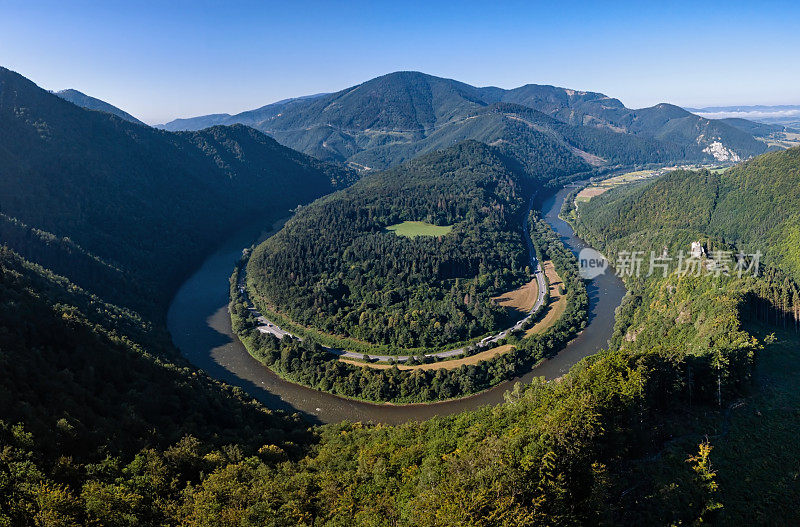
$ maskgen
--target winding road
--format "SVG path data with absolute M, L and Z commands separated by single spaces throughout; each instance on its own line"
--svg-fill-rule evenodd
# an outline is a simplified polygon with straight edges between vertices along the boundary
M 523 220 L 523 237 L 526 241 L 533 274 L 537 281 L 538 289 L 537 299 L 527 315 L 512 326 L 496 334 L 485 337 L 475 344 L 445 351 L 424 354 L 425 358 L 444 359 L 465 355 L 469 349 L 478 352 L 488 348 L 516 331 L 522 330 L 525 326 L 538 312 L 544 303 L 548 288 L 541 264 L 536 257 L 536 253 L 531 238 L 527 221 L 537 194 L 533 193 L 529 201 L 528 208 Z M 293 334 L 281 328 L 259 312 L 254 305 L 247 292 L 245 266 L 243 266 L 239 274 L 237 286 L 249 311 L 262 324 L 256 328 L 259 332 L 272 334 L 280 339 L 286 336 L 302 341 L 302 337 Z M 387 361 L 405 362 L 412 358 L 412 355 L 387 355 L 359 353 L 323 346 L 328 352 L 344 358 L 361 360 L 368 357 L 370 361 Z

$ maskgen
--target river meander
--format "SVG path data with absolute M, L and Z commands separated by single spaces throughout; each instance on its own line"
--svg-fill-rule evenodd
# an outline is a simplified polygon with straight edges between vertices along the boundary
M 344 420 L 381 422 L 392 424 L 449 414 L 503 402 L 505 392 L 517 382 L 526 383 L 539 376 L 551 379 L 563 375 L 575 363 L 605 347 L 613 331 L 615 310 L 626 292 L 620 279 L 612 273 L 602 275 L 586 283 L 591 305 L 587 327 L 556 356 L 545 361 L 523 376 L 504 382 L 486 391 L 467 398 L 437 403 L 408 405 L 386 405 L 355 401 L 285 381 L 253 358 L 233 334 L 227 309 L 229 286 L 228 280 L 243 248 L 266 234 L 263 229 L 267 221 L 253 223 L 227 239 L 178 290 L 169 308 L 167 323 L 174 342 L 188 360 L 215 378 L 241 388 L 270 408 L 300 413 L 314 423 L 340 422 Z M 575 236 L 570 226 L 558 217 L 563 201 L 571 189 L 563 189 L 544 200 L 540 207 L 546 220 L 559 235 L 564 243 L 576 253 L 588 245 Z

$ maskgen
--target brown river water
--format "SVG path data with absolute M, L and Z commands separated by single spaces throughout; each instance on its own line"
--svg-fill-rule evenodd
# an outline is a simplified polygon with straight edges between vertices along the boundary
M 505 392 L 511 389 L 516 382 L 529 383 L 533 378 L 542 376 L 548 379 L 560 377 L 575 363 L 605 347 L 613 331 L 615 311 L 626 291 L 620 279 L 610 271 L 586 283 L 590 301 L 588 326 L 556 356 L 542 363 L 524 375 L 467 398 L 437 403 L 406 405 L 375 404 L 348 399 L 285 381 L 252 357 L 232 332 L 227 309 L 229 286 L 228 280 L 243 249 L 265 235 L 264 228 L 268 222 L 253 223 L 227 239 L 178 290 L 169 308 L 167 323 L 174 343 L 189 361 L 215 378 L 241 388 L 270 408 L 300 414 L 314 424 L 344 421 L 368 421 L 395 424 L 411 420 L 422 420 L 438 415 L 445 415 L 503 402 Z M 575 236 L 569 225 L 557 217 L 569 189 L 563 189 L 544 200 L 538 208 L 565 244 L 576 253 L 588 245 Z

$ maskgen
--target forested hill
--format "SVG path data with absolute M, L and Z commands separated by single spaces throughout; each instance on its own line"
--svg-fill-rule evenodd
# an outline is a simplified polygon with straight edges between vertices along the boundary
M 715 445 L 709 461 L 713 467 L 713 507 L 706 510 L 712 525 L 798 524 L 797 487 L 784 482 L 793 480 L 800 455 L 793 439 L 800 425 L 797 413 L 785 411 L 795 407 L 799 374 L 797 350 L 800 327 L 800 253 L 797 248 L 800 229 L 800 147 L 761 156 L 725 171 L 675 171 L 650 181 L 614 188 L 569 211 L 578 234 L 611 259 L 624 279 L 629 292 L 616 314 L 616 330 L 610 346 L 629 353 L 645 350 L 650 353 L 706 355 L 714 346 L 726 352 L 747 350 L 749 367 L 742 369 L 713 352 L 706 374 L 692 364 L 682 374 L 687 378 L 716 377 L 718 417 L 681 415 L 662 426 L 675 436 L 657 455 L 626 461 L 623 469 L 633 481 L 622 486 L 618 502 L 632 525 L 679 524 L 674 518 L 688 502 L 674 499 L 681 486 L 674 478 L 687 463 L 686 445 L 705 439 Z M 739 399 L 726 406 L 724 400 L 725 382 L 739 378 L 740 388 L 729 392 Z M 751 267 L 756 252 L 762 252 L 757 270 Z M 754 336 L 762 341 L 758 346 L 747 344 Z M 688 258 L 698 241 L 702 250 Z M 746 255 L 741 266 L 737 254 Z
M 119 108 L 99 99 L 87 95 L 77 90 L 71 89 L 67 89 L 56 92 L 56 95 L 78 106 L 91 110 L 106 112 L 114 115 L 130 122 L 146 126 L 146 124 Z
M 380 169 L 398 164 L 420 153 L 451 146 L 467 138 L 495 144 L 519 143 L 520 139 L 484 110 L 488 107 L 505 104 L 540 112 L 571 128 L 595 130 L 604 134 L 604 142 L 580 142 L 580 132 L 564 133 L 562 128 L 538 125 L 536 131 L 554 135 L 574 148 L 592 155 L 593 163 L 624 164 L 628 159 L 618 157 L 615 151 L 596 149 L 598 143 L 616 144 L 644 139 L 653 142 L 652 148 L 639 150 L 635 158 L 637 163 L 683 160 L 705 160 L 734 161 L 763 153 L 767 147 L 747 132 L 722 122 L 702 118 L 668 103 L 637 110 L 627 109 L 620 101 L 598 93 L 584 92 L 550 86 L 528 85 L 516 89 L 482 88 L 417 72 L 395 72 L 334 93 L 269 105 L 260 109 L 231 116 L 208 116 L 183 121 L 184 129 L 194 129 L 213 123 L 243 123 L 257 128 L 271 135 L 283 144 L 323 159 L 349 161 L 363 167 Z M 520 120 L 519 116 L 506 107 L 507 119 Z M 170 129 L 181 127 L 180 122 L 164 125 Z
M 505 311 L 490 302 L 490 298 L 530 280 L 529 262 L 520 230 L 530 185 L 519 165 L 496 149 L 471 140 L 444 151 L 432 153 L 386 172 L 370 174 L 351 187 L 321 199 L 300 210 L 281 231 L 256 248 L 248 264 L 248 284 L 258 304 L 271 306 L 303 325 L 381 345 L 390 345 L 392 350 L 444 345 L 466 340 L 500 328 L 507 318 Z M 387 227 L 407 221 L 422 221 L 453 228 L 447 235 L 411 239 L 385 231 Z
M 800 175 L 800 146 L 788 150 L 766 154 L 721 173 L 676 171 L 643 186 L 610 191 L 602 200 L 593 200 L 581 206 L 583 216 L 592 219 L 584 223 L 601 241 L 636 236 L 657 229 L 670 229 L 716 236 L 748 253 L 762 252 L 768 261 L 790 272 L 796 279 L 800 279 Z
M 145 310 L 150 303 L 163 307 L 180 278 L 226 233 L 251 216 L 282 211 L 320 196 L 353 179 L 352 172 L 326 164 L 282 146 L 260 132 L 243 126 L 217 127 L 193 133 L 170 133 L 130 123 L 109 114 L 84 110 L 39 87 L 16 73 L 0 68 L 0 232 L 5 243 L 29 259 L 45 265 L 112 302 Z
M 159 326 L 131 311 L 117 307 L 41 267 L 24 260 L 6 247 L 0 246 L 0 388 L 0 423 L 21 423 L 40 440 L 35 449 L 54 460 L 59 456 L 69 455 L 77 461 L 101 460 L 108 453 L 131 453 L 145 446 L 167 446 L 190 434 L 208 444 L 241 443 L 258 449 L 264 444 L 280 444 L 286 441 L 300 441 L 305 435 L 298 419 L 272 414 L 234 390 L 181 363 L 174 364 L 164 352 L 169 346 Z

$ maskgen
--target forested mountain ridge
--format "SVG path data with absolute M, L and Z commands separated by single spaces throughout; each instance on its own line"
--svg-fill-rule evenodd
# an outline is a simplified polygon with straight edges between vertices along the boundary
M 176 364 L 165 350 L 169 349 L 169 338 L 160 326 L 130 310 L 119 308 L 41 267 L 25 260 L 4 246 L 0 246 L 0 369 L 0 419 L 10 423 L 24 423 L 28 430 L 37 434 L 49 455 L 57 456 L 67 452 L 82 461 L 98 459 L 105 452 L 130 453 L 146 446 L 167 446 L 190 434 L 206 442 L 220 444 L 243 441 L 241 426 L 263 426 L 253 447 L 260 447 L 259 441 L 277 440 L 284 433 L 299 439 L 304 435 L 296 432 L 298 421 L 266 411 L 259 405 L 246 402 L 241 393 L 214 381 L 180 361 Z M 276 428 L 271 439 L 269 428 Z
M 482 109 L 500 103 L 509 103 L 536 110 L 578 129 L 591 128 L 609 132 L 608 142 L 619 143 L 639 136 L 657 144 L 655 150 L 669 153 L 669 160 L 709 160 L 734 161 L 763 153 L 767 148 L 746 132 L 721 122 L 702 118 L 672 105 L 664 104 L 637 110 L 626 109 L 620 101 L 598 93 L 584 92 L 549 86 L 529 85 L 510 90 L 491 87 L 479 88 L 460 82 L 415 72 L 404 71 L 385 75 L 335 93 L 263 107 L 269 111 L 244 112 L 224 119 L 225 123 L 240 122 L 253 126 L 271 135 L 283 144 L 323 159 L 352 162 L 359 166 L 379 169 L 396 165 L 420 153 L 449 146 L 467 138 L 490 142 L 515 142 L 501 132 L 488 139 L 490 125 L 471 122 L 484 120 Z M 645 150 L 636 155 L 636 163 L 662 162 L 662 156 L 652 156 Z M 456 137 L 446 142 L 431 139 L 443 127 Z M 578 141 L 571 146 L 602 158 L 603 154 Z M 612 164 L 625 162 L 607 151 L 604 161 Z M 208 124 L 208 120 L 201 120 L 198 125 Z M 425 143 L 437 143 L 429 148 Z
M 162 508 L 154 517 L 153 505 L 170 495 L 179 479 L 198 481 L 200 474 L 226 459 L 257 455 L 270 465 L 301 454 L 313 437 L 299 418 L 271 412 L 241 392 L 212 379 L 173 356 L 165 330 L 130 311 L 112 305 L 0 245 L 0 458 L 0 523 L 11 525 L 85 525 L 96 523 L 111 525 L 152 525 L 168 523 L 175 513 Z M 163 460 L 168 460 L 174 472 L 165 480 Z M 123 477 L 134 477 L 140 483 L 118 486 Z
M 136 124 L 147 126 L 146 124 L 119 108 L 99 99 L 87 95 L 75 89 L 67 89 L 56 92 L 56 95 L 72 103 L 89 110 L 101 111 L 115 115 L 120 118 Z
M 755 353 L 752 375 L 715 357 L 704 374 L 693 363 L 684 371 L 687 376 L 706 375 L 717 378 L 718 387 L 733 378 L 747 379 L 740 399 L 728 405 L 718 401 L 719 414 L 709 419 L 708 412 L 690 411 L 663 426 L 674 429 L 675 440 L 656 456 L 631 460 L 623 470 L 637 483 L 625 485 L 620 505 L 629 524 L 672 524 L 683 502 L 675 499 L 675 475 L 685 466 L 688 437 L 712 442 L 714 450 L 711 459 L 716 489 L 708 515 L 720 524 L 797 524 L 797 487 L 784 484 L 793 478 L 800 451 L 792 440 L 800 426 L 798 415 L 784 410 L 798 405 L 794 397 L 800 373 L 797 353 L 800 328 L 800 288 L 797 243 L 799 229 L 800 147 L 766 154 L 722 172 L 677 170 L 650 181 L 614 188 L 568 212 L 578 234 L 604 253 L 624 276 L 629 292 L 618 312 L 612 349 L 705 353 L 710 345 L 730 350 L 737 348 Z M 764 347 L 745 344 L 757 334 Z M 633 270 L 636 253 L 641 261 L 640 273 Z M 661 264 L 668 265 L 663 277 Z M 696 252 L 690 261 L 690 248 Z
M 800 146 L 787 150 L 766 154 L 736 166 L 722 173 L 676 171 L 641 186 L 609 192 L 605 200 L 591 201 L 580 206 L 592 220 L 585 225 L 593 231 L 593 236 L 600 240 L 630 238 L 652 230 L 657 225 L 661 229 L 680 230 L 714 236 L 736 246 L 746 253 L 762 252 L 766 261 L 787 271 L 796 279 L 800 279 L 800 204 Z
M 218 461 L 254 454 L 273 463 L 299 454 L 312 438 L 301 419 L 270 411 L 237 390 L 209 378 L 180 358 L 164 326 L 166 303 L 184 275 L 229 231 L 255 215 L 274 219 L 290 208 L 353 181 L 355 174 L 292 151 L 256 130 L 242 126 L 212 128 L 198 133 L 174 134 L 135 124 L 107 113 L 86 110 L 40 88 L 15 72 L 0 68 L 0 443 L 0 524 L 23 525 L 43 522 L 37 511 L 64 525 L 139 523 L 163 524 L 170 515 L 152 519 L 145 510 L 156 496 L 143 497 L 143 489 L 122 491 L 112 480 L 123 475 L 118 459 L 130 460 L 141 451 L 140 464 L 157 450 L 176 462 L 176 472 L 194 479 Z M 84 495 L 85 507 L 78 520 L 74 502 L 61 499 L 72 492 Z M 51 505 L 32 505 L 27 498 L 52 500 Z M 163 496 L 172 482 L 156 492 Z M 217 448 L 213 458 L 202 457 Z
M 282 146 L 256 130 L 239 125 L 176 134 L 136 125 L 105 113 L 84 110 L 40 88 L 16 73 L 0 68 L 0 222 L 8 245 L 33 260 L 53 251 L 51 240 L 60 240 L 107 269 L 116 269 L 116 277 L 149 290 L 150 301 L 163 307 L 179 277 L 224 234 L 246 218 L 313 199 L 355 179 L 353 172 L 326 164 Z M 108 300 L 141 309 L 141 295 L 124 295 L 125 284 L 105 283 L 107 273 L 87 274 L 63 264 L 58 272 L 99 293 L 118 292 Z M 21 236 L 32 229 L 44 232 L 41 236 Z

